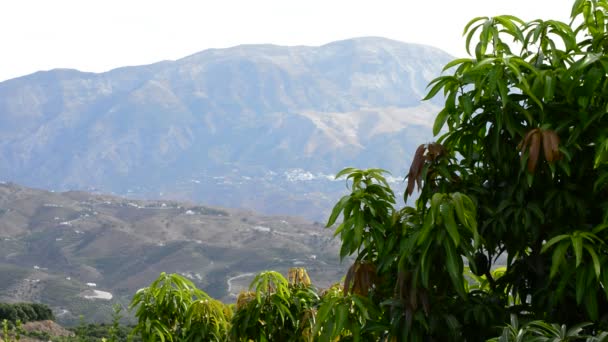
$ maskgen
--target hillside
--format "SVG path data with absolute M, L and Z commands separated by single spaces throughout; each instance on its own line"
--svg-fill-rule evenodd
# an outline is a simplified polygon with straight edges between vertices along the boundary
M 298 46 L 250 45 L 208 50 L 174 61 L 166 61 L 150 65 L 121 68 L 99 74 L 63 69 L 40 72 L 0 83 L 0 179 L 30 186 L 60 191 L 73 190 L 95 190 L 138 198 L 183 199 L 221 206 L 250 209 L 269 214 L 297 215 L 320 221 L 325 220 L 330 207 L 344 190 L 344 183 L 331 181 L 332 175 L 344 167 L 381 167 L 393 172 L 396 184 L 400 181 L 417 145 L 430 140 L 431 126 L 438 102 L 421 103 L 428 82 L 439 74 L 450 56 L 436 48 L 370 37 L 340 41 L 317 47 Z
M 315 283 L 324 286 L 339 280 L 347 265 L 339 265 L 337 241 L 333 240 L 331 231 L 297 218 L 278 216 L 263 216 L 245 211 L 215 208 L 173 201 L 140 201 L 105 195 L 77 192 L 56 193 L 9 184 L 0 184 L 0 301 L 36 301 L 51 305 L 60 323 L 76 323 L 80 314 L 93 321 L 109 321 L 113 303 L 126 305 L 137 289 L 146 286 L 162 272 L 175 272 L 186 276 L 214 297 L 229 302 L 234 300 L 234 296 L 250 282 L 253 273 L 266 269 L 285 271 L 292 266 L 307 267 Z

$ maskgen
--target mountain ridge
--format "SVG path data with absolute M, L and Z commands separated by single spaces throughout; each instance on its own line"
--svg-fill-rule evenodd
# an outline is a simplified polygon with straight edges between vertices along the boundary
M 144 66 L 117 68 L 104 73 L 82 73 L 72 70 L 60 70 L 38 73 L 0 83 L 0 178 L 31 186 L 57 190 L 80 189 L 99 189 L 105 192 L 144 198 L 188 199 L 213 205 L 250 209 L 272 214 L 285 213 L 322 221 L 331 205 L 345 188 L 334 183 L 290 182 L 287 178 L 265 177 L 270 173 L 285 175 L 297 170 L 313 173 L 333 174 L 345 167 L 382 167 L 398 175 L 403 174 L 416 146 L 430 139 L 430 126 L 439 102 L 420 102 L 427 84 L 452 57 L 435 48 L 402 43 L 382 38 L 369 37 L 334 42 L 318 47 L 280 47 L 269 45 L 242 45 L 231 48 L 207 50 L 173 61 L 165 61 Z M 218 179 L 237 175 L 252 184 L 231 185 Z M 294 197 L 305 198 L 294 206 Z
M 240 48 L 257 47 L 295 48 L 315 48 L 338 44 L 345 42 L 356 41 L 384 41 L 399 44 L 405 44 L 411 46 L 425 48 L 437 52 L 446 53 L 441 49 L 427 44 L 406 42 L 380 36 L 358 36 L 360 37 L 347 38 L 329 42 L 319 45 L 295 44 L 297 45 L 285 45 L 270 43 L 259 43 L 239 44 L 227 47 L 213 48 L 207 48 L 197 52 L 175 59 L 166 59 L 151 63 L 121 66 L 102 71 L 90 71 L 73 68 L 65 67 L 52 68 L 47 70 L 40 70 L 1 81 L 0 83 L 8 81 L 15 80 L 41 74 L 52 72 L 70 72 L 74 71 L 83 74 L 97 75 L 121 71 L 125 69 L 147 67 L 151 67 L 160 64 L 175 62 L 203 54 L 208 51 L 227 50 Z

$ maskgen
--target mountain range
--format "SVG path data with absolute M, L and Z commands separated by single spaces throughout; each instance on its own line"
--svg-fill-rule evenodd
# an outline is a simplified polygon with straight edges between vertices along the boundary
M 452 57 L 437 48 L 371 37 L 333 42 L 319 47 L 298 46 L 246 45 L 223 49 L 211 49 L 174 61 L 165 61 L 149 65 L 119 68 L 101 74 L 62 69 L 39 72 L 0 83 L 0 179 L 28 186 L 58 191 L 81 190 L 139 198 L 194 201 L 211 205 L 255 210 L 265 214 L 295 215 L 323 222 L 332 205 L 346 189 L 343 181 L 335 181 L 332 176 L 343 167 L 380 167 L 393 172 L 392 183 L 399 188 L 416 146 L 431 139 L 431 126 L 440 102 L 421 102 L 429 81 L 440 74 L 442 68 Z

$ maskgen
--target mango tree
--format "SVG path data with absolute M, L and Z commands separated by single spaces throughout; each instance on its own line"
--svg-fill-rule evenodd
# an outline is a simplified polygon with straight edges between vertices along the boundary
M 407 178 L 406 200 L 419 191 L 415 207 L 396 208 L 395 197 L 380 170 L 345 169 L 339 175 L 351 181 L 352 192 L 337 203 L 328 222 L 329 227 L 340 221 L 335 233 L 342 239 L 341 258 L 352 254 L 356 259 L 344 284 L 344 292 L 370 299 L 368 308 L 380 313 L 362 321 L 358 331 L 376 339 L 412 341 L 483 340 L 501 333 L 496 327 L 507 324 L 514 313 L 522 322 L 540 320 L 572 326 L 582 322 L 594 323 L 586 330 L 607 329 L 608 323 L 608 236 L 608 0 L 575 0 L 571 11 L 572 23 L 541 19 L 526 22 L 509 15 L 474 18 L 465 28 L 466 46 L 472 57 L 457 59 L 447 64 L 442 75 L 431 82 L 426 99 L 442 94 L 446 103 L 436 118 L 433 130 L 439 136 L 436 142 L 421 145 L 415 153 Z M 325 340 L 354 333 L 347 325 L 339 325 L 344 331 L 333 331 Z M 474 279 L 463 275 L 466 264 L 482 286 L 467 286 Z M 491 268 L 501 257 L 505 259 L 503 271 L 493 274 Z M 320 335 L 326 333 L 320 322 Z
M 237 300 L 237 308 L 232 321 L 232 327 L 230 335 L 232 341 L 297 341 L 308 342 L 314 340 L 312 332 L 316 315 L 316 307 L 319 301 L 319 297 L 316 290 L 312 285 L 306 271 L 302 268 L 290 268 L 287 280 L 280 273 L 273 271 L 265 271 L 260 273 L 255 277 L 250 285 L 250 291 L 241 293 Z
M 232 315 L 231 308 L 214 299 L 198 288 L 189 280 L 178 274 L 170 274 L 163 273 L 147 287 L 139 290 L 133 297 L 130 308 L 136 310 L 135 316 L 139 321 L 131 333 L 140 335 L 143 341 L 226 341 L 230 327 L 229 323 Z

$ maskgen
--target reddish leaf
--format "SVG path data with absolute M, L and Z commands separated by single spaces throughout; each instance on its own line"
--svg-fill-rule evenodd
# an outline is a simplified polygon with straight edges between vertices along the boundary
M 363 296 L 367 296 L 370 290 L 377 282 L 376 269 L 373 264 L 356 261 L 349 269 L 346 276 L 344 284 L 344 294 L 353 293 Z
M 529 147 L 529 157 L 527 166 L 528 172 L 533 173 L 535 171 L 538 160 L 540 149 L 540 133 L 541 132 L 537 131 L 531 137 Z
M 408 183 L 406 192 L 410 195 L 412 195 L 416 181 L 420 188 L 420 182 L 421 174 L 423 167 L 425 159 L 424 158 L 425 148 L 425 144 L 421 144 L 417 149 L 414 156 L 407 178 L 408 178 Z

